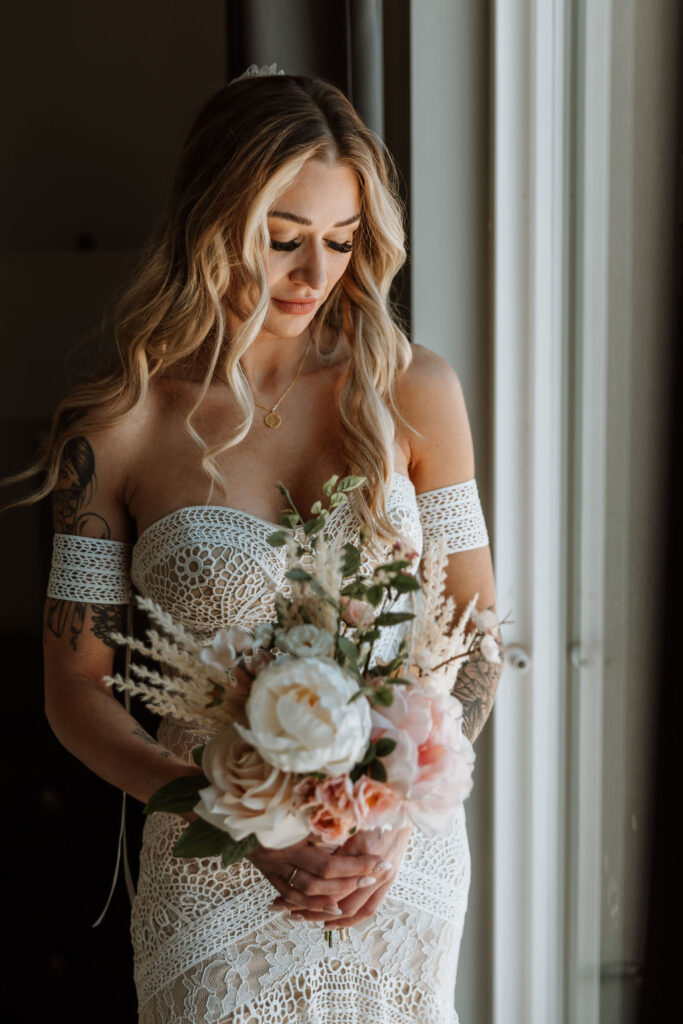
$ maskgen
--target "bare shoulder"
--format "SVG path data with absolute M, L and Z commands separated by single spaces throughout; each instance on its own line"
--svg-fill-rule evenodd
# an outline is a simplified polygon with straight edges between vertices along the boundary
M 418 493 L 471 479 L 475 473 L 473 445 L 465 398 L 459 377 L 454 368 L 440 354 L 413 342 L 413 358 L 410 365 L 397 384 L 397 402 L 402 415 L 420 434 L 407 430 L 406 435 L 410 449 L 410 475 Z

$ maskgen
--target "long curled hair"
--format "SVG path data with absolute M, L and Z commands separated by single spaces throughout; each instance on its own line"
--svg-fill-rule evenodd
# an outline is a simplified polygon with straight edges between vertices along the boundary
M 341 90 L 315 77 L 280 75 L 239 79 L 215 93 L 198 113 L 185 142 L 165 213 L 114 312 L 115 356 L 110 370 L 91 376 L 74 388 L 58 406 L 41 452 L 32 466 L 4 482 L 18 482 L 43 471 L 45 479 L 36 491 L 12 504 L 29 504 L 48 496 L 56 486 L 64 448 L 78 434 L 101 431 L 122 421 L 143 405 L 152 379 L 180 361 L 206 367 L 197 397 L 184 422 L 196 443 L 207 478 L 228 494 L 215 458 L 238 444 L 249 432 L 254 416 L 253 394 L 239 361 L 260 332 L 268 309 L 269 295 L 263 256 L 269 245 L 267 214 L 275 198 L 289 187 L 309 158 L 348 165 L 357 172 L 361 194 L 361 220 L 350 263 L 311 323 L 312 340 L 319 354 L 324 337 L 344 331 L 350 346 L 351 364 L 338 400 L 346 472 L 366 476 L 366 485 L 348 493 L 354 513 L 370 526 L 371 534 L 388 540 L 396 534 L 386 514 L 384 486 L 390 477 L 395 426 L 391 411 L 411 430 L 395 405 L 393 383 L 411 364 L 412 348 L 391 311 L 389 292 L 392 280 L 405 261 L 404 228 L 394 163 L 382 143 L 366 128 Z M 212 382 L 219 379 L 235 394 L 241 418 L 232 435 L 209 447 L 192 422 Z M 256 296 L 255 304 L 229 336 L 224 313 L 242 293 Z

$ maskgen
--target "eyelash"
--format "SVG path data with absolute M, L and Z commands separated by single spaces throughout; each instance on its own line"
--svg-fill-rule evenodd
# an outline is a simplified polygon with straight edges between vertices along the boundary
M 297 249 L 301 243 L 293 241 L 287 242 L 280 242 L 271 239 L 270 245 L 273 250 L 291 252 Z M 353 243 L 336 243 L 328 241 L 328 246 L 336 252 L 343 254 L 347 254 L 353 251 Z

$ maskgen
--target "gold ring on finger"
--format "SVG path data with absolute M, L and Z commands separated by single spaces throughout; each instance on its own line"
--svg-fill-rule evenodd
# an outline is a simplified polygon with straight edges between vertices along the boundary
M 287 884 L 289 887 L 293 887 L 293 880 L 298 870 L 298 866 L 295 866 L 293 870 L 287 880 Z

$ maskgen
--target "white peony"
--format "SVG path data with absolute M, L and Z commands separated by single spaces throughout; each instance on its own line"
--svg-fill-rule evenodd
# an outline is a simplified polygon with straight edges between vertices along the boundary
M 319 628 L 312 624 L 301 624 L 292 627 L 288 630 L 276 629 L 275 634 L 275 642 L 281 651 L 300 657 L 331 657 L 333 651 L 334 637 L 326 630 Z
M 304 839 L 310 829 L 307 816 L 303 812 L 292 808 L 292 793 L 297 778 L 266 763 L 257 751 L 239 735 L 233 722 L 206 743 L 203 756 L 203 770 L 213 785 L 199 791 L 200 802 L 193 808 L 196 814 L 239 841 L 254 833 L 261 845 L 271 848 L 280 849 Z
M 245 708 L 250 728 L 234 723 L 242 738 L 256 747 L 267 762 L 288 772 L 303 773 L 321 771 L 336 775 L 350 771 L 366 751 L 371 728 L 370 708 L 365 696 L 348 703 L 358 688 L 356 681 L 331 658 L 298 658 L 285 654 L 263 670 L 254 680 Z

